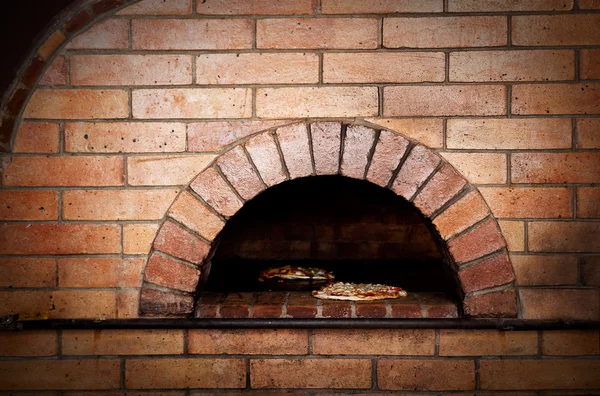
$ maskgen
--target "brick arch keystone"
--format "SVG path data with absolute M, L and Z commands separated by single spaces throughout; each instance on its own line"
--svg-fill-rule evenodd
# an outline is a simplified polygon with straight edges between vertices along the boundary
M 414 204 L 424 216 L 431 220 L 448 249 L 449 261 L 461 289 L 463 312 L 470 317 L 515 317 L 518 313 L 516 283 L 506 244 L 497 222 L 479 192 L 447 162 L 432 150 L 393 131 L 357 124 L 345 124 L 338 122 L 319 121 L 297 123 L 258 133 L 222 154 L 207 168 L 196 176 L 170 207 L 153 243 L 146 266 L 139 307 L 141 316 L 185 316 L 193 314 L 197 285 L 206 279 L 210 270 L 209 260 L 217 244 L 217 237 L 227 221 L 249 200 L 268 188 L 285 181 L 310 176 L 339 174 L 348 177 L 366 180 L 391 190 Z

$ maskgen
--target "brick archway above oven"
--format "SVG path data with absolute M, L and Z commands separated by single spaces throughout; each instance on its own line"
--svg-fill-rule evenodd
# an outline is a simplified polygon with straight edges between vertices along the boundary
M 456 273 L 461 290 L 463 311 L 469 317 L 515 317 L 518 313 L 516 283 L 506 244 L 496 220 L 476 188 L 442 158 L 430 149 L 395 132 L 360 124 L 346 124 L 335 120 L 297 123 L 258 133 L 236 145 L 220 156 L 196 177 L 174 202 L 158 232 L 149 255 L 140 296 L 140 316 L 184 316 L 192 314 L 196 298 L 194 294 L 202 277 L 207 275 L 206 266 L 217 244 L 216 239 L 225 224 L 246 202 L 268 188 L 288 180 L 312 176 L 340 174 L 347 177 L 366 180 L 392 191 L 409 201 L 427 218 L 431 220 L 448 249 L 452 268 Z

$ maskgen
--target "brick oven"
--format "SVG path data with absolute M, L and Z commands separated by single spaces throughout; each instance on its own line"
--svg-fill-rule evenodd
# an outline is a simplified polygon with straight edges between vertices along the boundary
M 173 396 L 293 394 L 304 396 L 342 394 L 379 395 L 408 391 L 426 395 L 571 395 L 600 393 L 600 117 L 600 3 L 595 0 L 379 0 L 375 1 L 339 0 L 81 0 L 63 12 L 45 33 L 2 102 L 2 188 L 0 192 L 0 317 L 0 394 L 78 396 L 168 395 Z M 322 302 L 305 291 L 271 291 L 256 284 L 256 272 L 271 265 L 291 262 L 332 268 L 342 280 L 391 282 L 410 291 L 406 299 L 364 303 Z

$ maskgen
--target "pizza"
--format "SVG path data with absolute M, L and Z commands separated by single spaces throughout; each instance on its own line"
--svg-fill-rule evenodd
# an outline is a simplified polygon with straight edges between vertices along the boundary
M 318 290 L 312 292 L 313 296 L 320 299 L 340 300 L 359 301 L 369 301 L 373 300 L 397 298 L 407 296 L 407 292 L 400 287 L 378 284 L 360 284 L 340 282 L 336 282 L 327 285 Z
M 261 272 L 259 276 L 259 281 L 276 278 L 288 280 L 307 280 L 330 281 L 334 281 L 334 273 L 318 268 L 294 266 L 287 265 L 282 267 L 268 269 Z

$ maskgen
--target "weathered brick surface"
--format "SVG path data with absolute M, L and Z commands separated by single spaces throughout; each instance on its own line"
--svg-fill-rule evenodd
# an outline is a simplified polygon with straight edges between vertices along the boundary
M 339 155 L 341 147 L 341 123 L 335 122 L 315 122 L 310 125 L 315 168 L 317 175 L 332 174 L 337 174 L 339 169 Z
M 435 344 L 435 332 L 431 330 L 313 330 L 313 353 L 326 355 L 433 355 Z
M 245 147 L 248 152 L 262 179 L 267 186 L 272 186 L 280 183 L 287 179 L 283 166 L 278 149 L 273 136 L 268 131 L 254 137 L 245 143 Z
M 179 316 L 188 315 L 193 311 L 194 301 L 193 296 L 186 294 L 175 292 L 177 291 L 167 292 L 144 287 L 140 294 L 140 302 L 139 306 L 140 314 L 147 316 Z
M 340 173 L 345 176 L 359 179 L 363 179 L 366 171 L 366 167 L 368 163 L 370 153 L 376 137 L 376 131 L 370 128 L 358 125 L 351 125 L 347 127 L 343 148 L 342 160 L 341 164 Z
M 531 222 L 528 227 L 528 246 L 530 251 L 537 252 L 600 252 L 600 222 Z
M 43 75 L 39 82 L 40 85 L 63 85 L 67 84 L 67 64 L 65 56 L 57 56 L 46 70 Z
M 440 154 L 466 178 L 470 183 L 477 184 L 504 184 L 507 180 L 507 155 L 503 153 L 485 152 L 470 153 L 456 152 L 441 152 Z
M 593 152 L 586 153 L 520 153 L 511 155 L 512 181 L 516 183 L 594 183 L 600 181 L 600 168 L 596 165 L 600 163 L 600 154 Z
M 600 43 L 600 32 L 595 28 L 600 22 L 600 16 L 593 14 L 583 14 L 581 15 L 532 15 L 514 16 L 512 19 L 512 45 L 535 46 L 587 45 L 596 45 Z
M 465 233 L 454 239 L 449 242 L 448 246 L 452 255 L 458 264 L 473 260 L 500 249 L 506 245 L 495 219 L 490 217 Z
M 425 216 L 430 216 L 439 209 L 453 197 L 461 191 L 467 182 L 451 165 L 445 164 L 427 183 L 424 187 L 414 199 L 415 206 L 420 209 Z
M 66 47 L 69 49 L 123 49 L 128 47 L 129 35 L 129 21 L 125 19 L 109 19 L 105 21 L 93 26 L 88 30 L 74 38 Z
M 596 355 L 600 354 L 599 334 L 598 330 L 577 330 L 573 331 L 557 330 L 547 330 L 542 333 L 542 344 L 541 348 L 544 355 L 568 355 L 572 356 L 579 355 Z
M 600 9 L 600 3 L 598 3 L 598 0 L 580 0 L 578 3 L 579 7 L 582 9 L 592 9 L 592 10 L 596 9 Z
M 303 123 L 277 128 L 276 133 L 283 156 L 284 161 L 290 176 L 293 179 L 310 175 L 313 171 L 310 148 L 308 137 L 307 126 Z
M 453 12 L 479 12 L 512 11 L 570 11 L 573 7 L 573 0 L 534 0 L 524 1 L 474 0 L 449 0 L 448 7 L 448 11 Z
M 463 291 L 467 293 L 480 290 L 503 285 L 513 281 L 515 277 L 508 254 L 502 253 L 499 255 L 493 256 L 475 264 L 462 269 L 458 271 L 458 276 L 460 280 Z
M 475 386 L 475 381 L 474 362 L 470 360 L 454 360 L 450 361 L 428 360 L 379 360 L 377 363 L 377 379 L 379 387 L 384 390 L 412 390 L 416 389 L 433 391 L 446 390 L 472 390 Z
M 49 258 L 6 258 L 0 259 L 0 287 L 7 288 L 20 288 L 53 287 L 57 284 L 56 265 L 56 260 Z
M 478 222 L 482 220 L 489 214 L 489 209 L 479 193 L 473 191 L 468 193 L 459 200 L 446 209 L 433 220 L 433 223 L 440 234 L 442 238 L 446 239 L 459 233 Z
M 258 0 L 231 0 L 226 3 L 218 2 L 208 2 L 198 3 L 196 9 L 199 14 L 220 15 L 268 15 L 273 14 L 277 15 L 282 14 L 286 15 L 305 14 L 310 14 L 314 13 L 316 5 L 312 0 L 290 0 L 280 3 L 271 3 Z
M 100 331 L 94 330 L 65 330 L 62 334 L 62 353 L 66 355 L 143 355 L 182 354 L 184 347 L 184 330 L 104 330 Z
M 600 112 L 600 85 L 591 83 L 587 84 L 548 84 L 514 85 L 512 89 L 512 106 L 511 110 L 512 114 L 529 115 L 560 114 L 596 114 Z
M 57 332 L 53 330 L 34 330 L 32 331 L 10 332 L 4 332 L 0 333 L 0 356 L 4 357 L 55 356 L 58 354 L 58 339 Z
M 117 318 L 124 319 L 139 318 L 140 298 L 140 288 L 135 289 L 126 289 L 118 290 L 116 294 L 117 314 Z
M 426 146 L 432 148 L 439 148 L 443 146 L 443 124 L 441 119 L 425 118 L 365 118 L 366 121 L 379 125 L 397 132 L 404 136 L 413 139 Z
M 576 256 L 564 255 L 512 255 L 511 259 L 517 280 L 519 285 L 524 286 L 555 285 L 573 285 L 577 284 L 578 278 L 578 264 Z
M 572 217 L 573 211 L 573 193 L 571 188 L 554 188 L 518 187 L 514 188 L 498 187 L 481 187 L 479 190 L 489 206 L 496 218 L 567 218 Z
M 58 191 L 10 190 L 0 191 L 0 220 L 58 220 Z
M 224 222 L 215 214 L 206 207 L 203 203 L 188 192 L 184 190 L 170 208 L 168 214 L 173 218 L 210 241 L 214 240 L 217 235 L 224 226 Z
M 439 352 L 440 356 L 480 356 L 519 355 L 537 355 L 538 349 L 538 338 L 536 332 L 522 331 L 513 331 L 505 332 L 493 330 L 440 330 Z
M 144 280 L 157 285 L 187 292 L 194 292 L 198 283 L 201 272 L 199 270 L 191 266 L 175 260 L 171 258 L 153 253 L 149 259 L 145 271 Z
M 158 229 L 158 224 L 125 224 L 123 227 L 123 253 L 128 254 L 146 254 L 150 251 L 151 244 L 155 236 Z
M 383 130 L 380 133 L 366 178 L 370 181 L 384 187 L 388 184 L 394 172 L 398 166 L 409 145 L 409 141 L 401 136 L 389 131 Z
M 116 14 L 121 15 L 181 15 L 190 14 L 192 10 L 191 0 L 171 0 L 167 2 L 159 0 L 144 0 L 127 7 L 121 10 Z
M 600 205 L 596 204 L 600 201 L 600 188 L 594 187 L 581 187 L 577 189 L 577 217 L 582 218 L 600 218 Z
M 18 153 L 55 153 L 59 151 L 59 125 L 55 123 L 37 122 L 24 122 L 20 125 L 15 138 L 13 152 Z
M 520 288 L 520 300 L 522 307 L 523 318 L 528 319 L 569 319 L 598 320 L 600 317 L 600 294 L 598 290 L 590 289 L 532 289 Z
M 444 9 L 441 0 L 424 0 L 420 1 L 410 0 L 380 0 L 374 1 L 368 4 L 360 1 L 350 0 L 322 0 L 322 12 L 326 14 L 360 13 L 402 13 L 425 12 L 440 12 Z
M 194 354 L 249 354 L 302 355 L 308 353 L 308 334 L 306 330 L 282 329 L 271 329 L 249 330 L 242 329 L 228 330 L 220 330 L 195 330 L 189 331 L 188 338 L 188 352 Z
M 523 221 L 513 221 L 499 220 L 498 223 L 500 227 L 502 234 L 506 240 L 507 244 L 508 250 L 512 252 L 525 251 L 525 226 Z
M 582 281 L 583 285 L 590 286 L 600 286 L 600 259 L 596 256 L 587 256 L 582 259 L 582 265 L 581 269 L 582 277 Z
M 470 317 L 517 317 L 517 297 L 514 288 L 510 288 L 504 290 L 482 294 L 466 296 L 463 302 L 463 306 L 465 314 Z
M 210 247 L 208 244 L 186 230 L 177 225 L 171 221 L 167 220 L 160 228 L 153 244 L 154 248 L 168 254 L 195 264 L 201 264 L 208 254 Z
M 600 134 L 597 133 L 597 131 L 600 127 L 600 119 L 596 118 L 589 118 L 585 119 L 577 119 L 577 141 L 576 143 L 578 148 L 600 149 Z
M 58 283 L 60 287 L 91 288 L 126 287 L 141 287 L 142 275 L 145 265 L 145 260 L 141 258 L 131 258 L 127 259 L 115 258 L 80 257 L 74 258 L 58 258 Z
M 217 164 L 227 179 L 240 195 L 243 199 L 247 200 L 251 199 L 263 190 L 265 187 L 254 170 L 244 150 L 241 146 L 237 146 L 224 154 L 217 160 Z
M 600 50 L 596 49 L 591 49 L 587 50 L 582 50 L 580 53 L 580 77 L 584 79 L 600 79 Z
M 241 207 L 242 203 L 222 177 L 211 167 L 203 172 L 191 183 L 190 187 L 218 212 L 226 216 L 231 216 L 237 212 Z
M 439 157 L 423 146 L 417 144 L 411 151 L 402 166 L 397 176 L 393 182 L 391 188 L 397 194 L 402 196 L 407 199 L 411 199 L 418 189 L 433 172 L 441 161 Z
M 164 155 L 138 156 L 128 157 L 127 162 L 128 184 L 139 186 L 161 186 L 184 185 L 188 183 L 197 175 L 206 168 L 215 157 L 213 154 L 200 154 L 196 155 Z M 161 144 L 157 147 L 161 148 Z
M 57 90 L 39 89 L 35 91 L 28 104 L 23 115 L 24 118 L 59 119 L 100 119 L 127 118 L 129 114 L 128 104 L 129 102 L 126 90 L 114 89 L 94 90 L 88 89 L 73 89 Z

